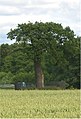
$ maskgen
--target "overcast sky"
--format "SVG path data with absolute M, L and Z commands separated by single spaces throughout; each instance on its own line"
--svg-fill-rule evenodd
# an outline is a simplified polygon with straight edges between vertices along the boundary
M 57 23 L 62 23 L 63 27 L 70 26 L 71 29 L 74 30 L 75 34 L 81 36 L 80 29 L 81 29 L 80 20 L 80 2 L 81 0 L 0 0 L 0 44 L 5 43 L 11 43 L 13 42 L 9 39 L 7 39 L 7 35 L 6 34 L 11 30 L 9 29 L 14 28 L 18 25 L 16 24 L 23 23 L 30 21 L 31 22 L 40 21 L 44 22 L 48 21 L 49 22 L 51 21 Z

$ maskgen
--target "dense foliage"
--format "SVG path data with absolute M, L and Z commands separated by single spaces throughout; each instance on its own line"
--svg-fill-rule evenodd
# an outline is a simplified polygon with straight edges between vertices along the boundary
M 25 81 L 26 83 L 35 84 L 36 84 L 37 80 L 36 79 L 36 69 L 35 67 L 38 62 L 38 67 L 40 63 L 41 64 L 40 66 L 43 72 L 41 73 L 44 74 L 44 79 L 45 85 L 55 86 L 63 88 L 72 88 L 70 87 L 76 88 L 80 88 L 80 37 L 75 38 L 74 32 L 68 27 L 67 26 L 64 30 L 63 27 L 62 28 L 61 24 L 49 23 L 39 23 L 37 22 L 34 24 L 31 23 L 18 25 L 18 28 L 10 31 L 7 36 L 11 39 L 16 39 L 17 42 L 13 44 L 10 45 L 6 44 L 2 44 L 0 47 L 0 83 L 13 83 L 16 81 Z M 42 78 L 41 76 L 37 78 Z M 41 70 L 38 72 L 39 73 Z

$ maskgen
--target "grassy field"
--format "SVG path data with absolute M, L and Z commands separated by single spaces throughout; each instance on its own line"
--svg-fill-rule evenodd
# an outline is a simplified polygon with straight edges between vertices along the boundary
M 79 118 L 80 116 L 80 91 L 78 90 L 27 90 L 23 91 L 7 90 L 2 90 L 4 89 L 0 90 L 0 118 Z

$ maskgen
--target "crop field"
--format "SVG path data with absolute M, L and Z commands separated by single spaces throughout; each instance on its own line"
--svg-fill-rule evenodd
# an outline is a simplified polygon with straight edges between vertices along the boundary
M 18 90 L 9 90 L 1 89 L 0 92 L 0 118 L 79 118 L 80 116 L 80 90 L 23 90 L 25 91 L 21 90 L 17 91 Z

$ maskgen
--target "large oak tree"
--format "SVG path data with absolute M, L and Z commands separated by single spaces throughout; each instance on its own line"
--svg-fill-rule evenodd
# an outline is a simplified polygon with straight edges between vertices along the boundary
M 43 56 L 43 54 L 47 52 L 51 52 L 51 48 L 52 50 L 54 46 L 59 46 L 64 42 L 67 40 L 69 40 L 73 38 L 74 38 L 74 32 L 69 29 L 71 28 L 67 27 L 64 29 L 61 24 L 57 24 L 52 22 L 45 22 L 47 23 L 37 22 L 33 23 L 29 22 L 29 23 L 25 24 L 27 23 L 22 24 L 18 24 L 17 28 L 12 30 L 11 28 L 10 32 L 6 35 L 8 35 L 8 38 L 12 39 L 10 40 L 16 39 L 16 42 L 23 43 L 25 48 L 29 53 L 32 57 L 34 64 L 35 70 L 35 74 L 37 83 L 36 84 L 37 88 L 43 88 L 44 86 L 44 75 L 42 70 L 41 63 Z

